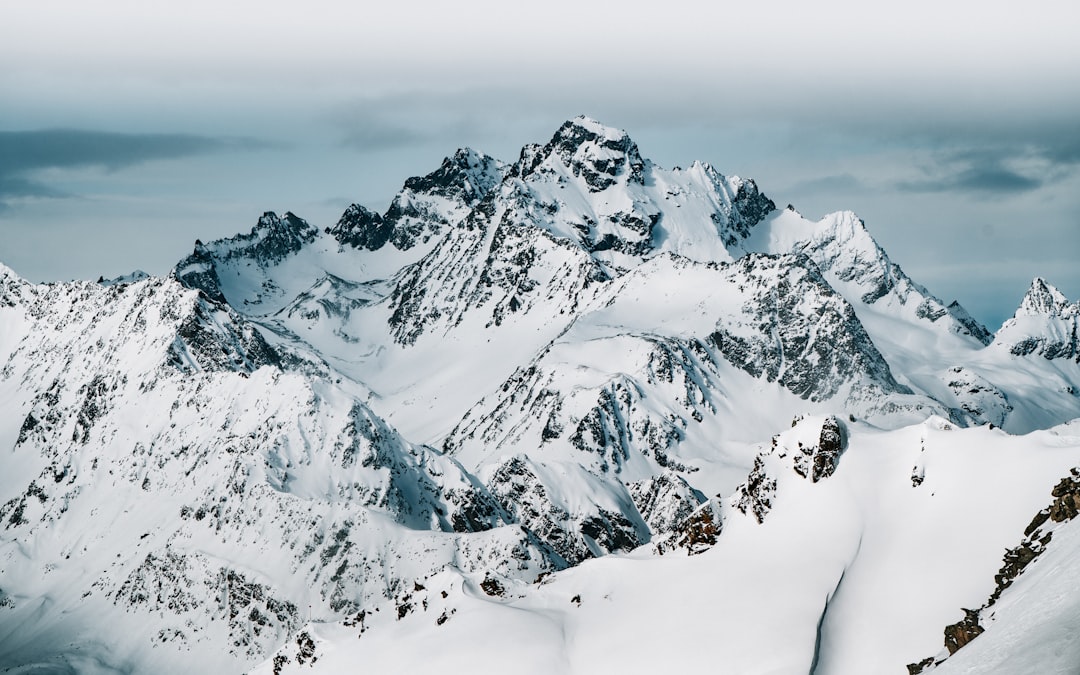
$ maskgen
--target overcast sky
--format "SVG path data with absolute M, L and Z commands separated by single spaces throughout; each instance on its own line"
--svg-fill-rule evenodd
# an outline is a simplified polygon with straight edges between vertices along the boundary
M 890 7 L 864 2 L 744 2 L 728 6 L 676 0 L 646 3 L 551 0 L 526 7 L 491 1 L 366 3 L 250 1 L 6 0 L 0 7 L 0 260 L 33 281 L 114 276 L 136 269 L 165 274 L 194 242 L 247 231 L 264 210 L 293 211 L 320 227 L 331 225 L 351 201 L 383 211 L 406 177 L 429 172 L 458 147 L 467 145 L 512 162 L 525 142 L 545 142 L 564 119 L 583 113 L 628 131 L 646 156 L 665 167 L 706 160 L 723 173 L 751 177 L 780 207 L 790 202 L 810 218 L 841 209 L 856 210 L 896 263 L 941 299 L 957 299 L 993 329 L 1012 313 L 1033 277 L 1040 274 L 1073 299 L 1080 297 L 1080 45 L 1076 2 L 908 2 Z

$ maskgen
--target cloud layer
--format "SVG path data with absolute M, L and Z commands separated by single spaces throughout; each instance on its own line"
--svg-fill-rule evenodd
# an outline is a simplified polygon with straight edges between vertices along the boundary
M 0 131 L 0 208 L 13 197 L 64 197 L 66 193 L 52 187 L 39 175 L 43 170 L 97 167 L 112 171 L 130 167 L 154 160 L 175 159 L 228 150 L 247 150 L 264 148 L 266 144 L 249 139 L 235 138 L 221 138 L 184 134 L 129 134 L 69 129 L 30 131 Z

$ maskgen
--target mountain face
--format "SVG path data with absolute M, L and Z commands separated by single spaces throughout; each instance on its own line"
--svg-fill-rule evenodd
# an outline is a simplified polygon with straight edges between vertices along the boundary
M 291 213 L 265 212 L 248 234 L 201 243 L 164 278 L 138 273 L 106 281 L 34 285 L 0 264 L 0 520 L 0 669 L 90 672 L 343 672 L 360 663 L 388 670 L 466 663 L 482 672 L 725 667 L 733 672 L 898 673 L 940 651 L 943 625 L 957 653 L 922 667 L 961 668 L 969 645 L 978 626 L 1001 645 L 1038 656 L 1038 638 L 1016 626 L 1027 599 L 1073 591 L 1039 566 L 1069 554 L 1071 487 L 1060 479 L 1080 462 L 1080 369 L 1079 306 L 1038 278 L 1013 317 L 994 335 L 956 303 L 946 304 L 907 276 L 850 211 L 812 221 L 774 204 L 751 179 L 722 175 L 703 162 L 669 170 L 648 161 L 626 133 L 581 116 L 560 126 L 547 143 L 526 145 L 512 165 L 465 148 L 427 175 L 408 179 L 383 213 L 352 204 L 335 224 L 320 228 Z M 1053 490 L 1053 525 L 1024 529 Z M 1010 581 L 987 606 L 1003 548 Z M 1063 607 L 1053 621 L 1073 621 L 1076 611 Z M 709 650 L 669 648 L 701 641 Z
M 1058 359 L 1080 362 L 1080 341 L 1077 336 L 1080 323 L 1080 301 L 1070 304 L 1063 294 L 1040 278 L 1036 278 L 1012 318 L 1005 322 L 995 339 L 996 345 L 1007 349 L 1015 356 L 1037 355 L 1051 361 Z
M 445 159 L 439 169 L 426 176 L 409 178 L 384 215 L 375 214 L 356 204 L 349 207 L 335 226 L 327 231 L 341 244 L 375 251 L 389 243 L 399 250 L 407 250 L 419 244 L 425 244 L 459 221 L 494 188 L 500 183 L 506 171 L 505 165 L 491 157 L 468 149 L 460 149 L 453 156 Z

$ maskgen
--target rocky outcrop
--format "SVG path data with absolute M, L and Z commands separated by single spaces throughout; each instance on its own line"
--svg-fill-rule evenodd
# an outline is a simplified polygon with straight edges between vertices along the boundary
M 949 314 L 965 328 L 966 328 L 970 335 L 979 341 L 982 345 L 989 345 L 993 340 L 993 333 L 986 328 L 983 324 L 970 315 L 964 307 L 954 300 L 946 308 Z
M 777 481 L 769 473 L 762 455 L 758 455 L 755 459 L 751 470 L 745 482 L 736 489 L 733 504 L 741 513 L 753 515 L 759 524 L 764 522 L 765 518 L 771 509 L 776 495 Z
M 378 214 L 370 211 L 362 205 L 353 204 L 348 207 L 339 220 L 333 227 L 328 229 L 327 233 L 334 237 L 341 245 L 370 250 L 378 250 L 389 241 L 393 231 L 393 224 Z
M 792 431 L 774 436 L 770 448 L 757 455 L 747 479 L 736 490 L 731 500 L 732 506 L 744 514 L 751 515 L 762 524 L 770 511 L 789 470 L 801 478 L 816 483 L 833 475 L 847 446 L 848 433 L 845 424 L 833 416 L 823 418 L 807 418 L 797 417 L 792 424 Z M 806 442 L 812 432 L 815 441 Z
M 580 116 L 563 124 L 548 143 L 541 148 L 530 148 L 528 152 L 523 152 L 522 157 L 512 170 L 511 175 L 525 180 L 541 168 L 544 160 L 552 156 L 556 157 L 577 176 L 583 179 L 590 192 L 600 192 L 613 186 L 621 175 L 626 181 L 642 184 L 644 180 L 645 161 L 641 157 L 636 144 L 623 131 L 604 126 L 584 116 Z
M 389 243 L 396 249 L 405 251 L 445 234 L 448 229 L 456 225 L 502 181 L 506 168 L 502 163 L 487 155 L 465 148 L 444 159 L 439 168 L 425 176 L 409 178 L 383 215 L 372 212 L 362 206 L 355 204 L 349 207 L 335 226 L 326 231 L 342 245 L 374 251 Z
M 635 505 L 654 537 L 675 533 L 697 542 L 706 536 L 704 523 L 700 517 L 700 522 L 692 526 L 686 523 L 706 500 L 704 494 L 694 488 L 682 477 L 672 471 L 666 471 L 646 480 L 633 483 L 627 486 Z
M 546 315 L 553 325 L 566 325 L 571 319 L 586 291 L 593 285 L 608 278 L 604 270 L 581 249 L 540 229 L 521 227 L 501 222 L 492 223 L 493 214 L 482 205 L 471 214 L 466 223 L 441 241 L 431 252 L 416 264 L 406 268 L 398 275 L 389 302 L 391 335 L 402 345 L 412 344 L 423 335 L 446 331 L 461 324 L 469 318 L 487 328 L 499 326 L 531 311 L 533 322 Z

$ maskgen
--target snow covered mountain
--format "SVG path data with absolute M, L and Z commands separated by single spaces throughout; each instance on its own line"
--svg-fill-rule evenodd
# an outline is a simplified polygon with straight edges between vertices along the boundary
M 944 672 L 966 661 L 939 657 L 941 629 L 991 594 L 1002 549 L 1051 530 L 1023 531 L 1058 482 L 1080 463 L 1079 306 L 1038 278 L 1014 316 L 993 335 L 956 303 L 946 304 L 903 273 L 850 211 L 810 221 L 791 207 L 779 210 L 752 180 L 723 176 L 706 163 L 668 170 L 649 162 L 626 133 L 583 117 L 567 121 L 546 144 L 526 145 L 512 165 L 463 148 L 426 176 L 409 179 L 383 214 L 352 204 L 337 223 L 320 229 L 294 214 L 265 213 L 249 233 L 196 246 L 167 276 L 34 285 L 0 269 L 0 670 L 226 672 L 350 671 L 349 664 L 469 666 L 473 671 L 585 672 L 722 665 L 730 672 L 898 673 L 925 660 Z M 1001 595 L 1001 611 L 1067 588 L 1036 570 L 1072 549 L 1023 541 L 1041 554 Z M 1041 643 L 1014 618 L 1006 618 L 994 655 Z M 1055 545 L 1073 526 L 1055 518 Z M 1080 617 L 1069 605 L 1045 620 Z M 976 626 L 996 621 L 986 604 Z

